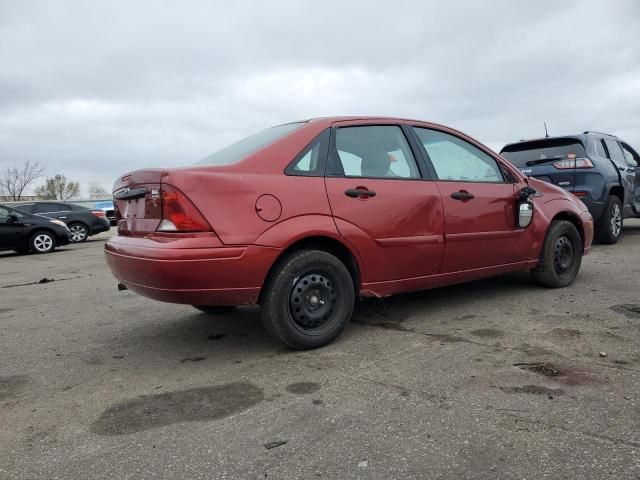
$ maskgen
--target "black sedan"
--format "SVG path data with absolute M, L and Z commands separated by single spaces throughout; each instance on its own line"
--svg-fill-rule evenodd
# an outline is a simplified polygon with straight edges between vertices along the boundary
M 71 242 L 83 242 L 90 236 L 110 230 L 110 223 L 106 216 L 104 211 L 100 209 L 90 209 L 77 204 L 53 201 L 41 201 L 39 202 L 23 203 L 12 205 L 12 207 L 22 212 L 47 218 L 61 220 L 68 226 L 72 233 Z
M 28 214 L 7 206 L 0 206 L 0 250 L 13 250 L 19 253 L 48 253 L 54 250 L 56 246 L 66 245 L 70 243 L 72 234 L 66 224 L 62 221 Z

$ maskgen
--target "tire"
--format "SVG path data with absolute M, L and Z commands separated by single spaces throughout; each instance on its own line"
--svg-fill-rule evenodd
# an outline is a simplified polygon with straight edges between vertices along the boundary
M 56 244 L 55 238 L 53 234 L 47 231 L 42 231 L 42 230 L 34 233 L 31 237 L 29 242 L 30 250 L 35 253 L 39 254 L 48 253 L 52 252 L 55 248 Z
M 615 195 L 610 195 L 607 200 L 604 211 L 595 225 L 595 236 L 598 242 L 604 244 L 614 244 L 618 242 L 621 236 L 623 223 L 622 205 L 620 199 Z
M 235 306 L 215 306 L 197 305 L 192 306 L 202 312 L 206 314 L 210 314 L 211 315 L 228 313 L 232 312 L 235 308 Z
M 89 236 L 90 233 L 88 227 L 82 223 L 77 222 L 69 224 L 69 228 L 72 234 L 71 239 L 71 243 L 78 243 L 85 242 Z
M 346 266 L 335 255 L 319 250 L 304 250 L 291 254 L 278 262 L 269 276 L 262 292 L 261 315 L 265 327 L 273 336 L 292 348 L 302 350 L 318 348 L 331 343 L 341 332 L 350 320 L 353 311 L 355 296 L 353 280 Z
M 543 244 L 538 266 L 531 271 L 534 280 L 545 287 L 558 288 L 570 285 L 576 277 L 580 268 L 583 251 L 582 240 L 578 231 L 571 222 L 560 220 L 551 222 Z

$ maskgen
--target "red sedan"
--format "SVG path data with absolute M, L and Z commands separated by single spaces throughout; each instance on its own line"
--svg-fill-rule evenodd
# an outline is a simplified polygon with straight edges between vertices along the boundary
M 260 304 L 264 323 L 269 331 L 292 348 L 310 349 L 333 341 L 350 320 L 356 296 L 378 296 L 442 286 L 510 272 L 530 270 L 537 282 L 549 287 L 564 287 L 574 280 L 592 241 L 593 221 L 584 204 L 565 190 L 523 175 L 507 161 L 470 137 L 441 125 L 404 119 L 339 117 L 315 119 L 273 127 L 238 142 L 186 168 L 138 170 L 120 177 L 114 187 L 118 232 L 105 246 L 107 262 L 116 278 L 133 292 L 161 301 L 190 304 L 208 313 L 221 312 L 243 304 Z

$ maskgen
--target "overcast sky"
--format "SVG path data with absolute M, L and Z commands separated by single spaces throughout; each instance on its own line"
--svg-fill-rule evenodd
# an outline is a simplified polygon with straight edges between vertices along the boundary
M 109 189 L 119 174 L 141 167 L 187 165 L 233 141 L 273 124 L 318 116 L 359 114 L 409 117 L 451 125 L 498 150 L 504 143 L 543 135 L 543 121 L 547 121 L 551 134 L 570 134 L 590 129 L 618 134 L 640 149 L 640 1 L 418 1 L 224 1 L 41 1 L 7 0 L 0 1 L 0 169 L 29 160 L 39 161 L 50 175 L 60 172 L 85 184 L 95 179 Z

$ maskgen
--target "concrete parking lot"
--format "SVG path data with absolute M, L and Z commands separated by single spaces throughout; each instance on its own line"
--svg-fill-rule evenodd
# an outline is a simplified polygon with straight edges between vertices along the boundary
M 558 291 L 535 287 L 524 273 L 386 299 L 365 301 L 358 306 L 353 323 L 332 346 L 309 352 L 291 351 L 270 338 L 262 327 L 257 308 L 242 308 L 231 314 L 212 318 L 188 306 L 162 304 L 117 289 L 101 253 L 104 237 L 41 256 L 0 254 L 0 478 L 117 478 L 226 479 L 357 478 L 385 479 L 548 478 L 640 478 L 640 221 L 629 221 L 620 244 L 594 247 L 573 286 Z

